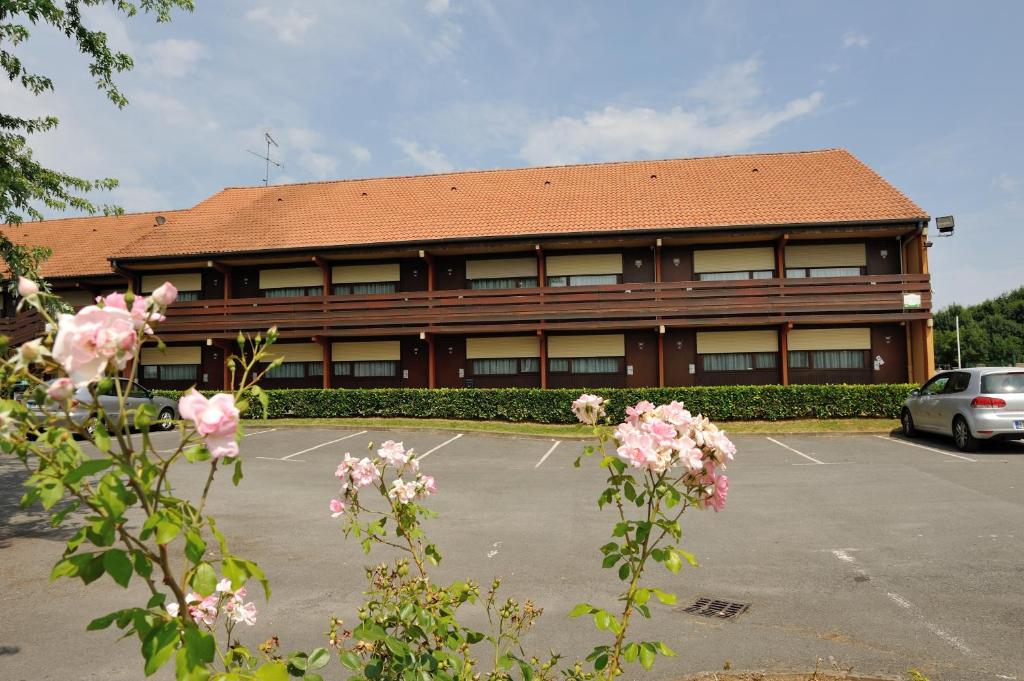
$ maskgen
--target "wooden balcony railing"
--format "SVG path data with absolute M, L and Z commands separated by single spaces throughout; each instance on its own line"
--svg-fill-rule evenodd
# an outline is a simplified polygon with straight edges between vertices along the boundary
M 500 290 L 462 290 L 351 296 L 233 299 L 224 301 L 202 300 L 174 304 L 157 332 L 166 341 L 232 338 L 240 331 L 253 332 L 277 325 L 282 337 L 340 336 L 355 337 L 445 333 L 508 333 L 512 332 L 616 330 L 665 327 L 721 327 L 787 323 L 866 324 L 924 319 L 930 317 L 931 294 L 928 274 L 824 278 L 642 283 L 602 286 Z M 905 308 L 904 294 L 918 294 L 921 298 L 920 308 Z
M 786 323 L 865 324 L 927 319 L 930 315 L 931 297 L 929 274 L 909 274 L 854 277 L 646 283 L 599 286 L 502 290 L 462 290 L 351 296 L 201 300 L 175 303 L 157 332 L 166 342 L 232 338 L 240 331 L 257 332 L 276 325 L 284 338 L 308 338 L 314 335 L 345 337 L 412 335 L 422 332 L 442 334 L 531 332 L 540 329 L 551 331 L 619 330 L 664 327 L 728 327 Z M 43 323 L 35 312 L 0 319 L 0 333 L 8 336 L 14 345 L 42 334 Z M 905 308 L 904 294 L 921 295 L 920 308 Z

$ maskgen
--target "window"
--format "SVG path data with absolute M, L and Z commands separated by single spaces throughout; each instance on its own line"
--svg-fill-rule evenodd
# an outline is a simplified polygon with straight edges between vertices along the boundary
M 265 297 L 291 297 L 318 296 L 322 295 L 323 290 L 323 286 L 312 286 L 308 287 L 290 287 L 267 289 L 261 291 Z
M 774 270 L 759 270 L 755 271 L 717 272 L 704 272 L 699 274 L 699 280 L 708 281 L 759 279 L 772 279 L 775 275 Z
M 777 354 L 772 352 L 757 352 L 755 353 L 720 353 L 700 355 L 704 371 L 712 372 L 717 371 L 740 371 L 773 369 L 777 367 Z
M 946 386 L 944 392 L 946 394 L 953 394 L 962 392 L 966 390 L 970 382 L 970 374 L 966 372 L 954 372 Z
M 471 369 L 474 376 L 529 374 L 539 372 L 539 360 L 535 358 L 504 358 L 500 359 L 472 359 Z
M 332 295 L 364 295 L 379 294 L 398 293 L 399 282 L 393 281 L 387 281 L 385 282 L 349 283 L 339 284 L 332 285 Z
M 361 361 L 339 362 L 333 363 L 333 372 L 335 376 L 352 376 L 358 378 L 385 377 L 393 377 L 397 375 L 398 371 L 398 361 L 392 360 L 382 360 L 378 361 Z
M 621 283 L 621 275 L 615 274 L 600 274 L 598 275 L 579 275 L 557 276 L 547 277 L 547 285 L 553 287 L 601 285 L 611 285 Z
M 623 358 L 617 357 L 590 357 L 586 358 L 557 358 L 549 360 L 549 370 L 554 373 L 589 374 L 618 374 L 623 372 Z
M 790 351 L 789 356 L 789 367 L 793 369 L 864 369 L 867 365 L 867 350 L 817 350 L 815 351 Z
M 531 288 L 538 287 L 538 281 L 537 277 L 510 277 L 508 278 L 490 278 L 472 279 L 469 283 L 471 289 L 483 290 L 498 289 Z
M 265 376 L 269 379 L 298 379 L 305 378 L 305 362 L 285 362 L 280 365 L 269 370 Z
M 178 291 L 176 302 L 183 302 L 194 301 L 199 300 L 200 296 L 200 291 Z
M 161 381 L 193 381 L 197 380 L 199 369 L 199 365 L 143 365 L 141 368 L 141 375 L 144 380 Z
M 323 366 L 322 362 L 308 362 L 306 365 L 306 376 L 323 376 Z
M 921 392 L 922 395 L 941 394 L 950 378 L 951 374 L 942 374 L 933 378 L 922 387 Z
M 992 394 L 1009 394 L 1024 393 L 1024 372 L 1013 372 L 1011 373 L 995 373 L 982 376 L 981 383 L 981 392 Z
M 829 277 L 835 277 L 858 276 L 865 274 L 865 268 L 859 267 L 824 267 L 820 268 L 786 268 L 786 278 Z

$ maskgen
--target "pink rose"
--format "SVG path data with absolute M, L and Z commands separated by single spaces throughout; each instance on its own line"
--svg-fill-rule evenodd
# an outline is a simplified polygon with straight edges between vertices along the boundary
M 123 369 L 134 354 L 137 333 L 131 315 L 123 310 L 112 307 L 87 306 L 74 315 L 62 314 L 58 316 L 58 331 L 53 347 L 52 354 L 78 388 L 101 379 L 109 364 L 113 364 L 118 369 Z
M 631 423 L 635 425 L 640 421 L 643 415 L 654 411 L 655 407 L 651 402 L 644 400 L 635 405 L 635 407 L 626 407 L 627 420 Z
M 393 499 L 397 499 L 401 503 L 408 503 L 412 501 L 416 498 L 418 490 L 418 486 L 416 482 L 405 482 L 401 479 L 397 479 L 392 482 L 392 487 L 388 492 L 388 496 Z
M 429 496 L 433 494 L 437 491 L 437 486 L 434 477 L 429 475 L 424 475 L 420 477 L 419 481 L 421 488 L 421 492 L 422 496 Z
M 407 462 L 409 458 L 401 441 L 397 443 L 391 440 L 384 442 L 378 450 L 378 455 L 386 462 L 394 467 L 399 468 Z
M 30 299 L 38 295 L 40 291 L 38 284 L 32 280 L 19 275 L 17 288 L 19 296 L 26 299 Z
M 199 393 L 193 388 L 179 399 L 179 411 L 182 418 L 192 421 L 197 431 L 203 438 L 207 448 L 215 459 L 225 457 L 229 458 L 237 456 L 239 452 L 236 436 L 239 418 L 239 411 L 234 402 L 233 396 L 223 393 L 219 393 L 208 399 Z
M 358 488 L 364 487 L 373 483 L 376 479 L 380 478 L 380 471 L 372 461 L 365 457 L 352 464 L 349 473 L 352 483 Z
M 712 508 L 717 512 L 721 511 L 725 505 L 728 488 L 728 479 L 726 475 L 716 475 L 708 476 L 711 478 L 705 488 L 706 497 L 703 501 L 704 508 Z
M 329 506 L 333 518 L 338 517 L 344 513 L 345 509 L 344 503 L 337 499 L 331 499 Z
M 96 297 L 97 304 L 102 302 L 104 308 L 110 307 L 126 311 L 131 315 L 137 330 L 143 330 L 148 335 L 154 332 L 147 322 L 160 322 L 166 318 L 154 310 L 150 310 L 146 299 L 136 295 L 129 310 L 124 294 L 117 292 L 113 292 L 104 297 Z
M 72 381 L 66 377 L 62 377 L 53 381 L 47 389 L 47 394 L 50 399 L 56 402 L 63 403 L 70 399 L 75 394 L 75 387 Z
M 165 282 L 152 292 L 151 297 L 158 307 L 165 308 L 173 303 L 177 299 L 178 292 L 175 286 L 169 282 Z

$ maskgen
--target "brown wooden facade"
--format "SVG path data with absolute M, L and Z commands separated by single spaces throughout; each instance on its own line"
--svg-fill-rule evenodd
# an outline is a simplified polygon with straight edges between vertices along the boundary
M 619 387 L 794 383 L 881 383 L 924 380 L 933 370 L 930 279 L 927 271 L 926 228 L 920 222 L 708 229 L 606 236 L 410 244 L 384 248 L 317 249 L 220 255 L 216 260 L 170 258 L 120 259 L 113 263 L 122 283 L 146 294 L 163 276 L 189 287 L 158 329 L 169 348 L 182 348 L 172 363 L 148 368 L 142 383 L 158 388 L 224 388 L 227 375 L 223 364 L 239 332 L 255 333 L 276 325 L 287 368 L 265 382 L 266 387 Z M 22 314 L 0 320 L 0 331 L 19 343 L 41 329 L 37 318 Z M 103 294 L 117 279 L 53 282 L 58 290 Z M 512 274 L 499 279 L 506 288 L 480 288 L 473 275 L 484 268 Z M 827 263 L 841 262 L 836 253 L 864 250 L 855 265 L 814 267 L 815 252 Z M 351 269 L 390 281 L 347 283 Z

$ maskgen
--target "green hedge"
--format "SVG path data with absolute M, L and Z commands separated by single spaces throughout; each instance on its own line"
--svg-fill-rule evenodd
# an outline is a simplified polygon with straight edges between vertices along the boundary
M 583 392 L 593 392 L 608 400 L 610 416 L 621 421 L 626 406 L 645 399 L 657 404 L 679 399 L 690 410 L 718 421 L 737 420 L 779 420 L 803 418 L 840 418 L 863 417 L 895 418 L 913 385 L 890 385 L 793 385 L 619 389 L 435 389 L 304 389 L 266 390 L 269 397 L 268 418 L 398 417 L 450 419 L 521 421 L 543 423 L 573 423 L 575 419 L 570 409 L 571 402 Z M 246 416 L 253 419 L 262 416 L 260 405 L 254 402 Z M 177 397 L 177 391 L 156 391 L 170 397 Z

